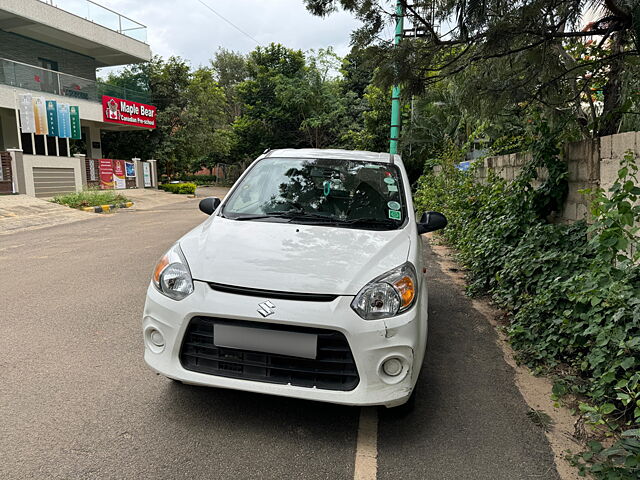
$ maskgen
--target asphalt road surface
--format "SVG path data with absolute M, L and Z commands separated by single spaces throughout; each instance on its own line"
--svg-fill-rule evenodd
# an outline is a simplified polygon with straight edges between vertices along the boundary
M 154 263 L 177 238 L 204 219 L 194 199 L 149 210 L 123 211 L 69 224 L 0 237 L 0 479 L 181 479 L 289 479 L 353 479 L 360 409 L 238 392 L 181 385 L 157 375 L 144 365 L 140 324 L 145 292 Z M 427 246 L 425 252 L 430 270 L 430 331 L 428 351 L 418 386 L 416 409 L 405 417 L 382 410 L 378 416 L 377 479 L 558 479 L 544 433 L 526 417 L 528 409 L 514 384 L 512 372 L 495 343 L 495 333 L 442 273 Z

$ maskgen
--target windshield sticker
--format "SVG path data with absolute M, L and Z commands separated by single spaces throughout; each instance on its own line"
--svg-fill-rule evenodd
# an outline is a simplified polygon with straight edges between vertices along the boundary
M 390 177 L 386 177 L 385 179 L 384 177 L 384 182 L 388 184 L 388 185 L 392 185 L 395 184 L 395 180 L 394 179 Z
M 398 187 L 395 185 L 387 185 L 387 188 L 388 192 L 396 192 L 398 191 Z
M 395 201 L 389 201 L 387 204 L 390 210 L 400 210 L 401 208 L 401 204 Z
M 401 211 L 389 210 L 388 213 L 389 218 L 395 220 L 401 220 Z
M 331 181 L 328 180 L 324 182 L 324 192 L 323 192 L 325 197 L 329 195 L 331 190 Z

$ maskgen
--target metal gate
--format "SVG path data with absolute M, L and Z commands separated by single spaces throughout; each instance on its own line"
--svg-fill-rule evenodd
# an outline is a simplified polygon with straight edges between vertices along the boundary
M 49 197 L 60 194 L 76 192 L 75 173 L 73 168 L 33 167 L 33 173 L 35 193 L 35 197 Z
M 9 194 L 13 193 L 12 180 L 11 157 L 8 152 L 0 152 L 0 194 Z

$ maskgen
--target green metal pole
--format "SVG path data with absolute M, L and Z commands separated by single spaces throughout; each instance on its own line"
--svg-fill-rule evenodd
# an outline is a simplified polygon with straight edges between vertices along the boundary
M 398 153 L 398 141 L 400 133 L 400 98 L 401 90 L 399 85 L 394 85 L 392 92 L 392 103 L 390 137 L 390 153 L 394 154 Z M 404 13 L 404 8 L 402 2 L 398 0 L 396 6 L 396 27 L 394 41 L 394 45 L 399 45 L 403 35 Z

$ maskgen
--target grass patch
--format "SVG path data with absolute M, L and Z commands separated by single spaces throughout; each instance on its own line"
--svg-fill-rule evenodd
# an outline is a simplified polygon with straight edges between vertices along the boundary
M 78 208 L 125 203 L 129 201 L 124 195 L 112 190 L 103 190 L 92 189 L 79 192 L 71 193 L 54 197 L 51 202 L 66 205 L 72 208 Z

